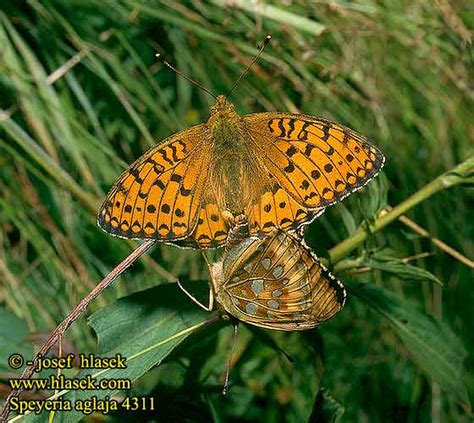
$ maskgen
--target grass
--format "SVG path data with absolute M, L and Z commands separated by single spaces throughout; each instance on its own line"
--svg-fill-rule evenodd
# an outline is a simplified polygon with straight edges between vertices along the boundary
M 363 2 L 273 2 L 267 8 L 249 1 L 172 2 L 117 0 L 107 2 L 33 1 L 6 4 L 0 14 L 0 197 L 1 375 L 4 382 L 13 371 L 4 364 L 14 350 L 31 354 L 31 344 L 25 341 L 27 333 L 47 334 L 112 268 L 135 248 L 137 244 L 108 236 L 95 226 L 95 215 L 105 193 L 123 168 L 148 148 L 171 133 L 205 120 L 213 99 L 155 61 L 156 52 L 215 93 L 225 93 L 256 52 L 256 45 L 270 32 L 273 41 L 231 98 L 240 113 L 276 110 L 299 111 L 341 122 L 364 134 L 383 150 L 387 158 L 384 172 L 361 191 L 329 210 L 305 232 L 307 241 L 319 255 L 331 260 L 337 274 L 350 290 L 350 299 L 342 313 L 319 329 L 305 333 L 283 334 L 242 329 L 237 344 L 229 397 L 221 398 L 219 391 L 232 333 L 225 325 L 210 325 L 167 349 L 156 349 L 153 358 L 142 352 L 156 344 L 146 333 L 168 337 L 208 317 L 190 308 L 184 295 L 173 302 L 180 323 L 173 327 L 156 329 L 154 324 L 171 320 L 163 302 L 170 289 L 164 282 L 208 279 L 200 253 L 159 244 L 88 307 L 93 331 L 84 318 L 76 322 L 66 334 L 74 351 L 96 351 L 96 331 L 101 353 L 117 350 L 138 354 L 133 394 L 157 396 L 159 416 L 173 415 L 176 421 L 304 421 L 309 419 L 355 421 L 468 421 L 473 418 L 468 403 L 474 392 L 474 361 L 464 352 L 473 350 L 471 268 L 396 218 L 399 211 L 468 260 L 474 257 L 472 209 L 473 112 L 472 59 L 468 28 L 474 23 L 467 2 L 375 1 Z M 136 310 L 135 321 L 109 326 L 129 310 Z M 289 364 L 276 349 L 276 345 L 291 354 L 296 364 Z M 139 319 L 141 311 L 153 309 L 154 320 Z M 135 351 L 126 339 L 131 336 L 141 347 Z

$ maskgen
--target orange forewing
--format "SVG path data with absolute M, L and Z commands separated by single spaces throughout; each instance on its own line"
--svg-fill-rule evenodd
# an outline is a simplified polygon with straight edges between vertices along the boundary
M 152 148 L 123 172 L 110 191 L 99 212 L 98 224 L 109 233 L 126 238 L 138 239 L 151 238 L 166 241 L 184 238 L 192 233 L 197 224 L 198 216 L 206 183 L 206 174 L 202 167 L 202 163 L 207 160 L 204 155 L 209 154 L 203 147 L 205 143 L 205 129 L 203 124 L 174 135 L 161 144 Z
M 324 208 L 341 200 L 367 183 L 379 172 L 384 162 L 384 155 L 363 137 L 352 130 L 343 126 L 326 120 L 304 115 L 280 113 L 256 113 L 242 117 L 248 124 L 250 137 L 258 144 L 265 146 L 265 151 L 260 152 L 266 166 L 274 181 L 272 189 L 266 192 L 255 206 L 254 218 L 259 229 L 268 232 L 273 227 L 284 229 L 300 225 L 311 220 L 322 212 Z M 284 207 L 282 212 L 277 205 L 282 204 L 281 197 L 286 195 L 293 199 L 293 207 Z M 273 213 L 273 217 L 269 220 L 265 210 L 277 210 Z M 285 206 L 292 202 L 284 199 Z

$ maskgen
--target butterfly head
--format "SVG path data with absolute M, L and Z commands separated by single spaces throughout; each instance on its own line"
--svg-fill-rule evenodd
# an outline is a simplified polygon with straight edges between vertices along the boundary
M 210 110 L 210 114 L 211 118 L 218 116 L 224 118 L 236 113 L 234 105 L 230 102 L 227 99 L 224 95 L 218 95 L 216 101 Z
M 211 108 L 208 123 L 212 136 L 218 146 L 225 148 L 229 145 L 232 145 L 234 140 L 238 137 L 240 118 L 235 109 L 234 105 L 226 99 L 224 95 L 219 95 L 216 100 L 215 104 Z

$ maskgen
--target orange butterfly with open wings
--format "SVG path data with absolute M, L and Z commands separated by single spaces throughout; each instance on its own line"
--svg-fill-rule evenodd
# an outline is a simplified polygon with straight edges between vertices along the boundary
M 225 96 L 218 96 L 210 111 L 210 116 L 207 122 L 174 134 L 152 148 L 126 169 L 113 185 L 99 211 L 98 222 L 100 227 L 110 234 L 131 239 L 153 239 L 193 248 L 214 248 L 225 244 L 234 217 L 243 214 L 248 218 L 250 234 L 264 235 L 275 229 L 292 230 L 309 223 L 323 212 L 326 207 L 337 202 L 366 184 L 380 171 L 384 162 L 384 155 L 363 137 L 351 129 L 330 121 L 301 114 L 273 112 L 239 116 Z
M 290 113 L 257 113 L 241 116 L 236 113 L 233 105 L 220 95 L 212 109 L 208 122 L 177 133 L 151 149 L 126 169 L 114 184 L 100 210 L 98 220 L 100 227 L 111 234 L 132 239 L 154 239 L 199 248 L 217 247 L 225 243 L 229 228 L 229 218 L 243 213 L 249 220 L 251 234 L 267 233 L 274 228 L 291 230 L 310 222 L 328 206 L 337 202 L 366 184 L 379 172 L 384 162 L 384 155 L 363 137 L 347 127 L 320 118 Z

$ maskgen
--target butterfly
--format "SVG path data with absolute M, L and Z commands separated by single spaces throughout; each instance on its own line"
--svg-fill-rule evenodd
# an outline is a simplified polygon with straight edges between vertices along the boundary
M 214 248 L 225 244 L 233 217 L 243 214 L 248 218 L 250 234 L 263 235 L 277 229 L 290 231 L 309 223 L 321 214 L 325 208 L 340 201 L 375 177 L 384 164 L 384 155 L 361 135 L 342 125 L 323 119 L 301 114 L 273 112 L 267 113 L 256 113 L 240 116 L 226 96 L 216 96 L 202 88 L 216 99 L 207 122 L 172 135 L 148 151 L 125 170 L 113 185 L 99 211 L 97 223 L 106 232 L 120 237 L 134 239 L 152 239 L 192 248 Z M 244 76 L 249 66 L 234 85 Z
M 230 226 L 229 218 L 242 213 L 248 218 L 251 234 L 264 234 L 276 229 L 293 230 L 319 216 L 326 207 L 336 203 L 363 186 L 379 172 L 384 163 L 384 155 L 363 137 L 350 129 L 327 120 L 304 115 L 285 113 L 255 113 L 239 117 L 230 101 L 220 95 L 211 110 L 208 122 L 177 133 L 151 149 L 126 169 L 113 185 L 99 211 L 98 225 L 110 234 L 131 239 L 154 239 L 194 248 L 212 248 L 225 244 Z
M 208 264 L 211 277 L 211 288 L 208 308 L 202 305 L 177 282 L 188 296 L 208 311 L 213 309 L 214 299 L 225 311 L 239 320 L 263 328 L 287 331 L 305 330 L 313 328 L 330 319 L 343 308 L 346 298 L 346 292 L 342 283 L 326 269 L 313 252 L 295 235 L 275 228 L 271 233 L 261 238 L 256 236 L 242 237 L 241 241 L 233 244 L 216 263 Z M 233 227 L 243 228 L 245 223 Z

